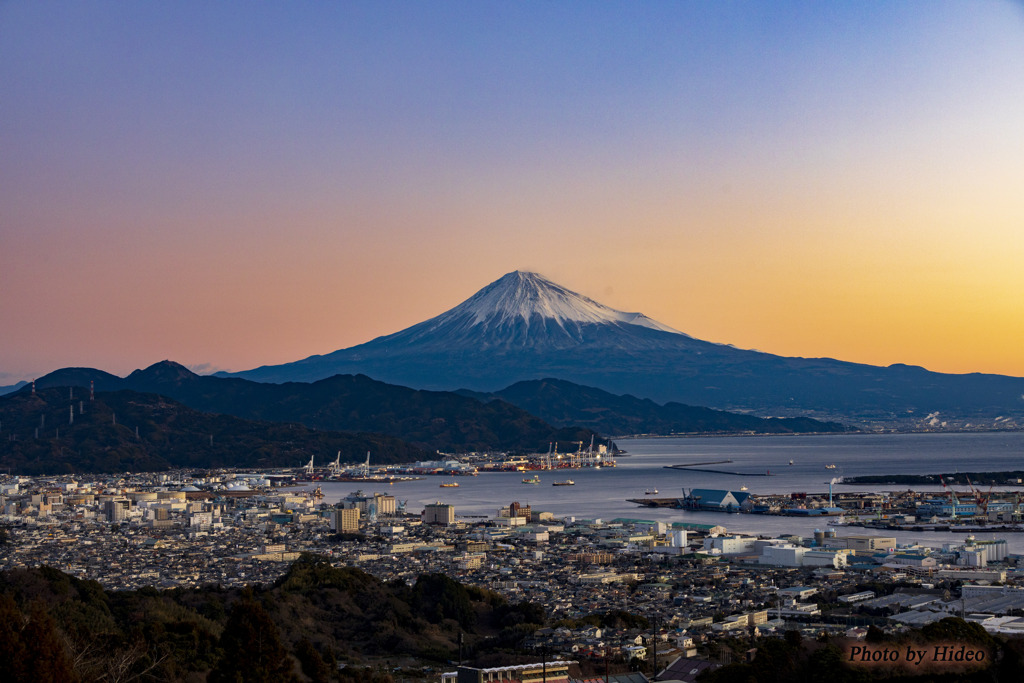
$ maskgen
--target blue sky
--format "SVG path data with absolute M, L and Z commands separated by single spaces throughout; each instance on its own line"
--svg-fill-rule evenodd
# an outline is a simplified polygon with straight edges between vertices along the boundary
M 0 318 L 6 331 L 0 354 L 0 378 L 23 379 L 66 365 L 93 365 L 119 373 L 164 358 L 237 370 L 351 346 L 438 314 L 509 270 L 531 269 L 610 306 L 642 312 L 696 337 L 789 355 L 828 356 L 879 364 L 906 362 L 952 372 L 983 371 L 1024 375 L 1018 349 L 1024 338 L 1021 160 L 1024 156 L 1024 9 L 1012 2 L 207 3 L 189 2 L 0 2 Z

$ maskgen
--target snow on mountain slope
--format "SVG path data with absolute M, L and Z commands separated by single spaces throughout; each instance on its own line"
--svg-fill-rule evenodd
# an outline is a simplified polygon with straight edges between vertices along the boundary
M 666 327 L 640 314 L 613 310 L 532 273 L 515 271 L 500 278 L 455 307 L 431 319 L 353 347 L 283 365 L 261 367 L 235 375 L 263 382 L 313 381 L 337 374 L 364 374 L 384 382 L 423 389 L 497 391 L 518 381 L 557 378 L 616 394 L 767 415 L 861 415 L 872 420 L 939 411 L 967 415 L 1019 415 L 1024 409 L 1024 379 L 981 375 L 949 376 L 901 366 L 882 368 L 827 359 L 789 358 L 703 341 Z
M 481 325 L 487 328 L 522 323 L 528 326 L 535 315 L 554 322 L 564 329 L 569 321 L 587 323 L 625 323 L 677 334 L 683 334 L 640 313 L 622 312 L 603 305 L 554 283 L 535 273 L 520 271 L 514 271 L 485 287 L 463 303 L 434 319 L 440 324 L 460 317 L 471 316 L 475 325 Z
M 385 352 L 391 357 L 428 352 L 450 353 L 459 350 L 471 353 L 494 352 L 542 351 L 574 348 L 583 344 L 632 349 L 673 346 L 681 342 L 698 343 L 690 337 L 641 314 L 615 310 L 560 286 L 534 273 L 515 271 L 486 286 L 461 304 L 435 317 L 403 330 L 327 356 L 336 359 L 343 356 L 363 360 L 376 353 Z

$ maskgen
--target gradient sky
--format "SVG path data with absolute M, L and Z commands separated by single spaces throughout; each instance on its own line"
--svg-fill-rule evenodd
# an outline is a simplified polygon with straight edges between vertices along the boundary
M 0 385 L 68 366 L 90 366 L 121 374 L 166 358 L 200 369 L 242 370 L 345 348 L 435 316 L 512 269 L 532 270 L 614 308 L 639 312 L 701 339 L 792 356 L 828 357 L 873 364 L 910 363 L 945 372 L 989 372 L 1024 376 L 1024 3 L 1007 1 L 795 2 L 60 2 L 0 0 Z

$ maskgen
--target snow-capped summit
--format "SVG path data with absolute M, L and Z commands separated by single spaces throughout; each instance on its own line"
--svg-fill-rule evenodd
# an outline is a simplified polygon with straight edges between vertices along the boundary
M 482 289 L 465 302 L 434 319 L 438 324 L 464 317 L 472 317 L 474 324 L 485 328 L 504 327 L 521 323 L 527 326 L 538 318 L 546 322 L 553 322 L 563 329 L 574 323 L 624 323 L 677 334 L 681 333 L 642 314 L 618 311 L 565 288 L 535 273 L 516 270 L 506 275 Z
M 498 391 L 518 381 L 556 378 L 610 392 L 655 400 L 772 415 L 905 415 L 928 405 L 928 411 L 981 412 L 1024 410 L 1024 379 L 992 376 L 946 376 L 907 366 L 880 368 L 824 358 L 787 358 L 693 338 L 637 313 L 620 312 L 569 290 L 534 273 L 515 271 L 494 281 L 458 305 L 430 319 L 397 332 L 352 347 L 282 365 L 261 367 L 234 375 L 262 382 L 314 381 L 336 375 L 361 373 L 381 381 L 422 389 Z
M 501 369 L 507 363 L 528 365 L 531 376 L 542 372 L 546 354 L 554 353 L 574 355 L 597 351 L 620 354 L 648 354 L 685 347 L 705 352 L 716 345 L 702 342 L 639 313 L 618 311 L 570 290 L 535 273 L 516 270 L 492 282 L 455 307 L 411 327 L 350 348 L 280 366 L 266 366 L 235 375 L 260 381 L 311 381 L 338 373 L 361 372 L 385 381 L 435 388 L 502 388 L 509 377 L 519 378 L 519 372 L 509 373 Z M 483 384 L 465 374 L 481 378 L 494 374 L 496 378 Z
M 386 345 L 392 357 L 406 352 L 441 351 L 448 353 L 461 349 L 476 352 L 481 350 L 534 351 L 575 348 L 581 344 L 626 347 L 643 346 L 651 334 L 660 339 L 666 335 L 678 338 L 687 336 L 638 313 L 622 312 L 603 305 L 530 272 L 514 271 L 493 282 L 459 305 L 433 318 L 394 334 L 376 339 L 362 347 Z

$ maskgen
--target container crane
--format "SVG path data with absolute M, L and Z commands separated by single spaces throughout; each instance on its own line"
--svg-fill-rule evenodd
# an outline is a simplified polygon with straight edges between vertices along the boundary
M 954 518 L 957 516 L 956 511 L 959 504 L 959 500 L 955 492 L 945 481 L 943 477 L 939 475 L 940 482 L 945 490 L 949 493 L 951 506 L 951 517 Z
M 969 477 L 965 475 L 969 486 L 974 497 L 977 509 L 981 516 L 987 518 L 987 511 L 991 495 L 994 482 L 990 486 L 989 490 L 984 494 L 974 486 Z
M 330 471 L 331 475 L 335 476 L 339 476 L 341 473 L 341 467 L 340 460 L 341 452 L 342 451 L 338 450 L 336 459 L 330 465 Z

